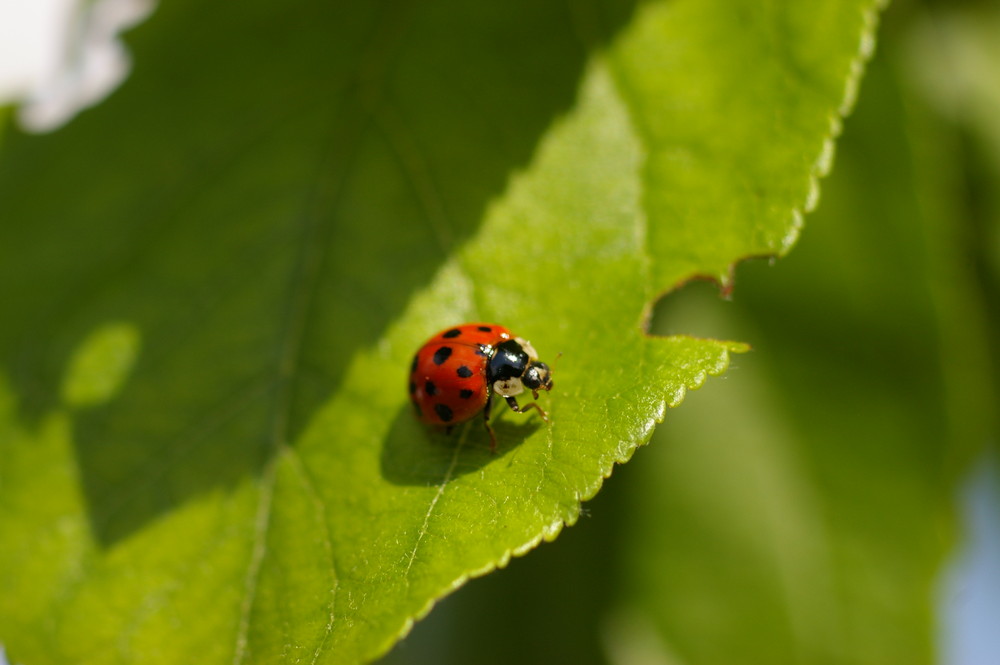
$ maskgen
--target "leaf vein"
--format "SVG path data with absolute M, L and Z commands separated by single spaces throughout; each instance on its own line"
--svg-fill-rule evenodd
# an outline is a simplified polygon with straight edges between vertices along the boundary
M 312 297 L 321 272 L 328 243 L 316 241 L 320 225 L 314 216 L 304 210 L 298 261 L 291 281 L 288 314 L 284 319 L 287 323 L 280 337 L 276 356 L 277 384 L 270 436 L 272 449 L 272 457 L 261 480 L 261 496 L 255 521 L 254 540 L 244 586 L 244 600 L 241 606 L 233 664 L 240 665 L 246 656 L 250 618 L 263 561 L 266 554 L 266 542 L 276 478 L 276 466 L 280 451 L 289 449 L 288 441 L 293 379 L 300 357 L 301 346 L 309 316 Z M 341 190 L 344 170 L 333 187 L 331 197 L 335 200 Z M 311 207 L 317 205 L 317 201 L 310 201 Z
M 289 448 L 289 459 L 302 481 L 303 487 L 313 503 L 318 518 L 322 525 L 321 533 L 323 540 L 323 546 L 330 564 L 330 595 L 328 607 L 328 619 L 324 634 L 316 648 L 311 661 L 313 665 L 317 662 L 333 630 L 335 619 L 335 610 L 337 594 L 339 587 L 339 578 L 327 513 L 326 506 L 317 490 L 316 485 L 308 468 L 298 451 L 293 448 Z
M 429 521 L 436 506 L 452 478 L 461 452 L 465 443 L 469 429 L 467 425 L 463 428 L 461 436 L 444 477 L 429 505 L 418 533 L 417 538 L 409 557 L 404 575 L 408 586 L 410 582 L 410 572 L 418 550 L 428 530 Z
M 233 659 L 233 665 L 239 665 L 244 662 L 247 651 L 250 618 L 264 557 L 266 553 L 266 537 L 270 522 L 271 510 L 275 482 L 277 457 L 269 463 L 261 484 L 261 492 L 254 524 L 253 546 L 247 571 L 244 581 L 244 589 Z
M 430 167 L 418 143 L 411 138 L 411 134 L 400 114 L 391 106 L 384 104 L 374 114 L 375 123 L 398 158 L 401 168 L 412 185 L 418 202 L 423 210 L 432 234 L 440 247 L 443 255 L 448 255 L 453 242 L 452 227 L 441 193 L 432 176 Z

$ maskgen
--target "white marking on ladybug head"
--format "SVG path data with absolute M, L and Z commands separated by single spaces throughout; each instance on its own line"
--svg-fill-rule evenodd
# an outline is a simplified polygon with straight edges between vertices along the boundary
M 503 397 L 510 397 L 518 395 L 524 392 L 524 386 L 520 378 L 513 377 L 508 379 L 495 381 L 493 385 L 493 391 Z
M 537 353 L 529 341 L 524 339 L 520 337 L 516 337 L 515 340 L 522 348 L 529 357 L 530 361 L 538 361 L 539 357 Z

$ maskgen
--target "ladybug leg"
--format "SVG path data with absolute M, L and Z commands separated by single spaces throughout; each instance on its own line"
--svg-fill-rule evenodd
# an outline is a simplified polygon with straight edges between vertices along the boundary
M 489 421 L 490 417 L 492 401 L 492 394 L 487 400 L 484 409 L 484 425 L 490 436 L 491 442 L 490 448 L 491 454 L 495 454 L 497 443 L 496 436 L 492 427 Z
M 539 406 L 537 402 L 533 402 L 528 404 L 523 407 L 520 407 L 515 397 L 511 396 L 507 396 L 505 399 L 509 407 L 514 411 L 519 413 L 523 413 L 532 408 L 538 411 L 544 422 L 550 422 L 546 412 Z

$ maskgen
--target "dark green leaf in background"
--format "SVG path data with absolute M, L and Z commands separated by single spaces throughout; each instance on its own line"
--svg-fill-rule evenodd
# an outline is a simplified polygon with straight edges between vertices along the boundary
M 669 338 L 648 337 L 642 330 L 657 295 L 698 275 L 728 284 L 731 264 L 745 256 L 785 253 L 797 235 L 873 39 L 875 0 L 816 3 L 695 2 L 333 3 L 245 3 L 233 14 L 197 2 L 168 2 L 130 38 L 136 64 L 131 80 L 109 100 L 49 137 L 6 136 L 0 166 L 0 550 L 0 634 L 13 659 L 31 663 L 358 662 L 380 655 L 442 594 L 559 534 L 618 462 L 626 461 L 686 390 L 723 371 L 740 344 L 697 339 L 678 321 Z M 494 457 L 478 424 L 448 435 L 428 433 L 411 420 L 404 387 L 408 359 L 422 339 L 444 326 L 475 319 L 500 321 L 530 339 L 548 359 L 561 352 L 554 391 L 543 398 L 553 425 L 505 414 L 496 426 L 502 445 Z

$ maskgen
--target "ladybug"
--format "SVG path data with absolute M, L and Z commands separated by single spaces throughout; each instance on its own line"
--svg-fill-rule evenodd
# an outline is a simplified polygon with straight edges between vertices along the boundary
M 535 408 L 545 422 L 549 421 L 546 412 L 535 402 L 520 407 L 515 397 L 528 389 L 537 400 L 540 390 L 550 391 L 553 385 L 549 366 L 539 361 L 537 353 L 528 341 L 514 335 L 505 327 L 490 323 L 469 323 L 441 331 L 422 345 L 413 358 L 409 378 L 408 391 L 418 417 L 423 423 L 449 427 L 468 420 L 482 411 L 485 427 L 491 437 L 491 452 L 496 450 L 496 437 L 490 422 L 491 405 L 495 395 L 502 396 L 512 410 L 521 413 Z

